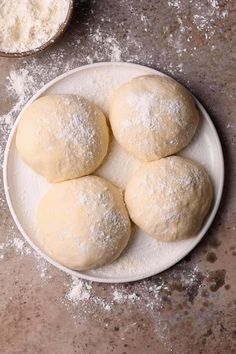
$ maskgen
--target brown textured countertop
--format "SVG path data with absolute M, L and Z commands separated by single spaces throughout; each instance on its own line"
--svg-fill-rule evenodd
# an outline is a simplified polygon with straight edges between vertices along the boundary
M 92 284 L 75 280 L 51 266 L 37 256 L 25 242 L 14 224 L 5 201 L 1 174 L 0 195 L 0 354 L 47 354 L 70 354 L 74 353 L 97 354 L 157 354 L 174 353 L 178 354 L 219 353 L 230 354 L 236 352 L 236 300 L 235 296 L 236 254 L 236 191 L 235 187 L 236 165 L 236 122 L 235 113 L 236 91 L 236 34 L 236 2 L 232 0 L 158 0 L 121 0 L 117 1 L 99 0 L 78 2 L 72 23 L 64 37 L 51 48 L 34 57 L 18 59 L 0 58 L 0 151 L 1 165 L 6 141 L 13 122 L 25 102 L 45 83 L 65 71 L 91 62 L 119 60 L 145 64 L 169 74 L 187 86 L 203 104 L 210 114 L 219 134 L 223 147 L 226 171 L 224 193 L 219 211 L 209 231 L 200 244 L 183 260 L 171 269 L 148 280 L 122 285 Z

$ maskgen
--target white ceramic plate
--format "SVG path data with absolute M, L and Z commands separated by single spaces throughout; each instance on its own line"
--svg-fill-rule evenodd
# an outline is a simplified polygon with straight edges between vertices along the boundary
M 24 237 L 37 252 L 58 268 L 70 274 L 89 280 L 103 282 L 127 282 L 145 278 L 163 271 L 173 265 L 185 256 L 194 248 L 204 235 L 212 222 L 218 208 L 222 194 L 224 174 L 224 167 L 222 151 L 219 139 L 213 124 L 207 113 L 200 103 L 196 100 L 197 105 L 202 115 L 202 119 L 197 133 L 193 141 L 181 154 L 200 162 L 206 169 L 210 175 L 214 186 L 214 204 L 200 232 L 193 238 L 172 243 L 163 243 L 155 241 L 138 229 L 136 229 L 127 248 L 120 258 L 112 264 L 96 270 L 81 272 L 74 271 L 59 264 L 43 253 L 38 246 L 38 232 L 35 215 L 38 202 L 49 186 L 45 179 L 33 172 L 18 156 L 15 145 L 15 132 L 22 113 L 18 117 L 10 134 L 5 153 L 4 168 L 4 183 L 6 196 L 9 207 L 16 224 Z M 43 87 L 38 93 L 33 96 L 24 109 L 37 98 L 46 94 L 59 93 L 65 93 L 80 94 L 94 101 L 107 114 L 111 93 L 115 88 L 134 77 L 147 74 L 164 75 L 153 69 L 129 63 L 99 63 L 81 67 L 66 73 L 53 80 Z M 96 173 L 109 179 L 123 189 L 129 177 L 137 167 L 139 163 L 121 149 L 119 145 L 113 141 L 110 153 L 105 162 Z

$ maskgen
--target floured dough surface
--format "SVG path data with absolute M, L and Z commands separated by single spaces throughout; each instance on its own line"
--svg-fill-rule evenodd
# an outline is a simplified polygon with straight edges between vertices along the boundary
M 131 224 L 123 199 L 122 192 L 116 187 L 109 182 L 102 178 L 94 176 L 87 176 L 78 179 L 67 181 L 53 185 L 43 198 L 39 204 L 37 216 L 40 233 L 40 243 L 43 250 L 52 258 L 67 267 L 78 270 L 84 270 L 98 267 L 112 262 L 118 257 L 127 245 L 131 231 Z
M 202 224 L 205 217 L 209 211 L 213 197 L 213 191 L 210 179 L 206 171 L 198 164 L 190 160 L 175 156 L 172 156 L 153 162 L 143 164 L 139 169 L 131 178 L 126 188 L 125 199 L 126 203 L 131 219 L 144 231 L 157 240 L 166 241 L 172 241 L 189 238 L 197 234 Z
M 111 103 L 109 115 L 112 129 L 115 137 L 122 146 L 131 154 L 139 160 L 150 161 L 156 160 L 166 156 L 174 154 L 182 149 L 189 144 L 196 131 L 199 120 L 199 114 L 197 110 L 193 99 L 189 92 L 181 85 L 172 79 L 156 75 L 147 75 L 135 78 L 124 84 L 114 92 Z
M 16 145 L 19 153 L 23 160 L 38 173 L 46 178 L 50 182 L 58 182 L 90 174 L 101 164 L 108 150 L 109 138 L 109 132 L 105 117 L 103 113 L 97 106 L 81 96 L 71 95 L 50 95 L 39 98 L 35 101 L 24 111 L 17 130 L 16 141 Z

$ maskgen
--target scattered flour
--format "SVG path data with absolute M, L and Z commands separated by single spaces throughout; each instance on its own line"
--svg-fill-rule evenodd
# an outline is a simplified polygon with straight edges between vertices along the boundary
M 136 294 L 136 293 L 129 294 L 125 294 L 125 293 L 120 291 L 117 289 L 115 289 L 113 293 L 113 301 L 117 303 L 123 303 L 127 302 L 134 303 L 139 300 L 139 298 Z
M 89 283 L 87 283 L 76 277 L 73 277 L 72 275 L 72 283 L 68 292 L 66 295 L 66 299 L 73 302 L 73 303 L 77 304 L 82 301 L 89 300 L 91 295 L 90 291 L 92 287 Z
M 134 37 L 133 32 L 129 30 L 124 42 L 118 39 L 115 34 L 111 34 L 99 25 L 95 28 L 90 24 L 84 24 L 90 29 L 84 43 L 79 39 L 70 44 L 74 54 L 68 57 L 67 52 L 68 48 L 57 48 L 45 54 L 45 58 L 30 58 L 22 59 L 19 68 L 16 63 L 11 70 L 5 82 L 6 94 L 13 102 L 12 106 L 0 116 L 0 132 L 1 136 L 0 155 L 0 164 L 2 163 L 5 144 L 11 128 L 18 114 L 24 105 L 33 94 L 46 83 L 62 73 L 79 66 L 99 61 L 119 60 L 141 63 L 158 68 L 170 74 L 177 74 L 185 71 L 185 56 L 187 52 L 194 56 L 198 55 L 199 46 L 195 36 L 202 35 L 205 39 L 205 43 L 214 52 L 217 48 L 217 44 L 214 40 L 216 35 L 216 24 L 226 21 L 228 15 L 227 4 L 223 7 L 219 5 L 219 0 L 198 1 L 189 0 L 191 22 L 181 14 L 187 1 L 179 0 L 168 0 L 167 5 L 173 12 L 173 20 L 176 19 L 177 27 L 172 34 L 169 26 L 163 28 L 167 41 L 164 48 L 160 48 L 157 56 L 151 51 L 145 51 L 143 38 Z M 167 300 L 171 302 L 171 292 L 175 282 L 186 292 L 197 294 L 204 285 L 201 281 L 201 272 L 198 267 L 183 261 L 167 272 L 163 273 L 156 277 L 128 285 L 113 285 L 107 286 L 105 296 L 99 296 L 97 284 L 84 281 L 70 276 L 65 284 L 65 296 L 60 300 L 72 311 L 74 319 L 78 320 L 89 313 L 96 315 L 99 309 L 105 313 L 111 311 L 116 307 L 125 305 L 137 308 L 142 312 L 151 316 L 155 316 L 156 328 L 157 333 L 164 341 L 168 341 L 168 334 L 165 323 L 161 322 L 160 310 L 165 307 Z M 19 258 L 32 255 L 37 259 L 37 269 L 43 281 L 52 276 L 51 265 L 40 257 L 35 254 L 18 235 L 14 230 L 9 230 L 9 238 L 0 244 L 0 262 L 4 262 L 9 251 L 15 252 Z M 134 7 L 129 1 L 121 0 L 120 2 L 129 13 L 131 22 L 138 15 L 145 32 L 152 29 L 151 21 L 145 15 L 134 12 Z M 177 57 L 174 61 L 168 55 L 176 51 Z M 126 260 L 121 266 L 126 268 L 130 260 Z M 227 128 L 231 128 L 231 122 L 227 122 Z M 1 207 L 6 202 L 1 199 Z M 136 326 L 135 321 L 129 326 Z M 121 339 L 124 339 L 124 332 Z
M 73 48 L 80 50 L 80 56 L 72 56 L 68 60 L 66 49 L 60 48 L 50 54 L 50 58 L 46 65 L 35 58 L 22 60 L 21 68 L 11 70 L 6 82 L 6 90 L 15 102 L 9 111 L 2 115 L 0 118 L 1 123 L 10 129 L 17 115 L 28 100 L 35 92 L 47 82 L 62 73 L 81 65 L 101 61 L 117 61 L 124 60 L 132 62 L 143 62 L 150 66 L 154 65 L 171 74 L 184 71 L 184 62 L 180 61 L 174 64 L 168 61 L 166 55 L 166 48 L 160 55 L 159 60 L 153 57 L 153 52 L 142 51 L 142 42 L 137 38 L 132 37 L 131 33 L 127 34 L 125 45 L 119 41 L 115 35 L 112 35 L 104 31 L 99 24 L 95 29 L 91 26 L 89 30 L 87 45 L 92 48 L 93 54 L 88 54 L 79 40 L 72 43 Z M 204 5 L 202 1 L 190 1 L 190 5 L 192 20 L 192 26 L 182 14 L 185 2 L 181 0 L 169 0 L 167 4 L 173 11 L 179 25 L 175 31 L 170 33 L 168 25 L 163 29 L 167 36 L 168 45 L 170 48 L 174 47 L 180 60 L 187 51 L 194 55 L 198 48 L 193 45 L 189 47 L 189 42 L 194 41 L 193 34 L 193 26 L 196 26 L 197 31 L 205 36 L 207 41 L 214 37 L 217 22 L 226 20 L 228 13 L 227 7 L 223 8 L 219 6 L 219 1 L 213 0 L 208 0 L 208 4 Z M 140 14 L 141 23 L 151 24 L 150 20 L 145 15 Z M 136 16 L 132 8 L 128 6 L 131 16 Z M 212 50 L 216 50 L 216 46 L 212 44 Z M 6 135 L 10 131 L 6 129 Z M 125 0 L 124 4 L 127 5 Z
M 15 246 L 17 252 L 20 252 L 22 255 L 22 253 L 24 246 L 24 241 L 18 238 L 14 238 L 12 244 L 13 242 L 13 246 Z
M 52 266 L 29 246 L 26 241 L 22 237 L 17 235 L 17 234 L 13 228 L 12 229 L 12 237 L 9 236 L 5 242 L 0 243 L 0 260 L 4 260 L 7 258 L 7 254 L 11 251 L 15 252 L 17 256 L 23 257 L 33 255 L 36 260 L 36 267 L 39 273 L 41 278 L 43 278 L 47 280 L 52 278 L 52 275 L 50 273 Z
M 100 27 L 98 27 L 95 31 L 95 32 L 90 34 L 90 38 L 91 38 L 93 42 L 100 44 L 101 44 L 101 48 L 104 53 L 110 57 L 110 61 L 121 61 L 121 49 L 118 40 L 113 36 L 109 35 L 106 33 L 102 33 Z M 95 59 L 96 60 L 99 60 L 99 49 L 98 51 L 94 53 Z M 88 60 L 90 63 L 94 61 L 93 59 Z
M 63 275 L 67 280 L 60 285 L 64 288 L 65 293 L 58 298 L 64 305 L 71 315 L 75 323 L 85 322 L 91 317 L 100 323 L 104 316 L 109 316 L 125 307 L 127 311 L 137 311 L 151 320 L 159 339 L 168 346 L 170 336 L 168 327 L 164 320 L 166 303 L 172 303 L 172 295 L 175 290 L 178 294 L 179 288 L 192 302 L 204 285 L 202 278 L 202 273 L 198 266 L 190 265 L 183 261 L 167 272 L 149 279 L 134 283 L 128 284 L 103 285 L 86 281 L 73 276 L 67 276 Z M 49 281 L 58 281 L 59 272 L 56 271 L 57 278 L 52 277 L 54 268 L 46 261 L 29 248 L 24 240 L 13 233 L 14 237 L 8 239 L 5 243 L 0 243 L 0 263 L 8 259 L 8 251 L 15 252 L 18 257 L 33 256 L 36 260 L 36 267 L 42 280 L 42 286 Z M 121 339 L 125 341 L 127 333 L 138 324 L 133 321 L 121 327 L 120 334 Z M 176 320 L 178 316 L 178 310 L 177 312 L 172 320 Z M 105 323 L 105 327 L 109 327 L 109 323 Z M 119 317 L 116 322 L 119 324 Z M 176 301 L 176 296 L 174 296 L 174 301 Z
M 30 96 L 36 85 L 33 77 L 28 70 L 24 68 L 21 68 L 17 70 L 14 69 L 10 71 L 9 76 L 5 79 L 7 79 L 7 83 L 6 88 L 8 93 L 12 98 L 15 102 L 10 111 L 6 114 L 1 117 L 1 123 L 11 126 L 15 119 L 17 114 L 26 102 Z
M 200 34 L 205 37 L 205 41 L 211 40 L 214 36 L 219 27 L 219 23 L 225 20 L 228 15 L 228 11 L 226 5 L 220 6 L 219 0 L 214 0 L 200 1 L 190 0 L 187 5 L 186 1 L 180 0 L 168 0 L 168 6 L 174 10 L 175 16 L 179 26 L 175 32 L 170 34 L 168 40 L 169 45 L 174 47 L 176 49 L 176 53 L 181 57 L 185 53 L 187 52 L 187 42 L 195 42 L 195 35 L 192 30 L 197 30 L 195 34 Z M 190 12 L 189 16 L 183 16 L 183 11 L 186 10 L 186 6 L 189 6 Z M 198 49 L 194 46 L 189 50 L 192 50 L 191 56 L 193 56 L 195 51 Z M 216 49 L 213 45 L 212 50 Z
M 148 279 L 128 286 L 125 284 L 118 284 L 106 286 L 106 296 L 100 293 L 96 283 L 93 283 L 71 276 L 66 286 L 67 290 L 64 299 L 61 299 L 65 306 L 71 309 L 70 305 L 72 305 L 72 312 L 75 320 L 81 320 L 87 314 L 97 314 L 97 312 L 110 311 L 115 310 L 117 306 L 124 305 L 137 308 L 141 311 L 155 317 L 165 306 L 167 300 L 171 301 L 172 292 L 181 290 L 189 297 L 189 301 L 193 301 L 199 291 L 204 285 L 202 281 L 202 274 L 197 265 L 190 268 L 184 262 L 170 271 L 167 276 L 156 276 L 155 279 Z
M 41 278 L 45 281 L 52 279 L 52 274 L 51 269 L 54 268 L 50 265 L 48 261 L 47 261 L 43 258 L 37 253 L 35 251 L 31 251 L 33 252 L 34 259 L 35 258 L 37 263 L 36 264 L 37 271 L 39 272 Z
M 3 253 L 2 255 L 3 255 L 2 259 L 3 259 L 6 251 L 10 249 L 14 249 L 16 253 L 17 254 L 23 256 L 32 254 L 31 253 L 31 248 L 27 246 L 26 242 L 21 238 L 16 236 L 12 238 L 9 238 L 6 242 L 2 243 L 0 243 L 0 254 Z

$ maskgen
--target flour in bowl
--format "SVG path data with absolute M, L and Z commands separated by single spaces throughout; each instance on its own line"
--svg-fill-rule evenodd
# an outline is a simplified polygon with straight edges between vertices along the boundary
M 23 52 L 35 49 L 41 46 L 54 37 L 62 23 L 65 21 L 68 11 L 69 0 L 23 0 L 19 1 L 11 0 L 0 0 L 0 50 L 8 53 Z

